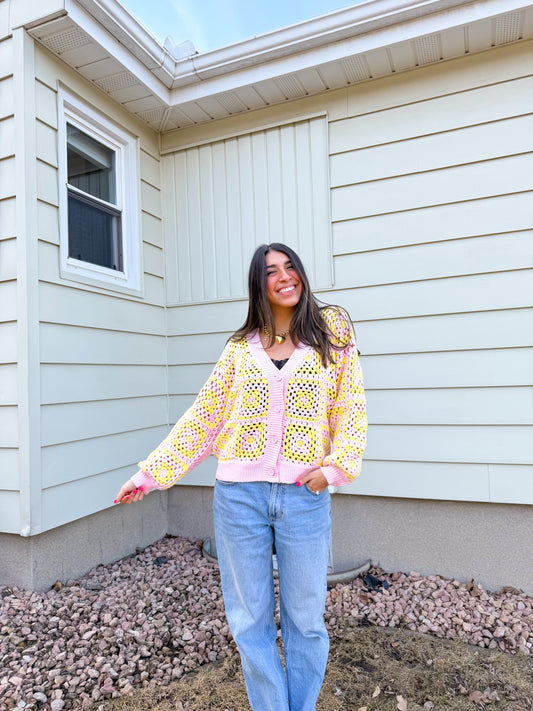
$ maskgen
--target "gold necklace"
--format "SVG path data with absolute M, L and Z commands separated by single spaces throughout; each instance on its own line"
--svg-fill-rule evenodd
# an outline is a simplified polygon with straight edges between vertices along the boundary
M 283 331 L 278 334 L 275 334 L 275 340 L 276 340 L 278 344 L 282 344 L 286 339 L 286 337 L 289 333 L 291 329 L 286 329 L 288 330 Z M 268 339 L 270 340 L 272 336 L 272 334 L 269 328 L 265 325 L 263 330 Z

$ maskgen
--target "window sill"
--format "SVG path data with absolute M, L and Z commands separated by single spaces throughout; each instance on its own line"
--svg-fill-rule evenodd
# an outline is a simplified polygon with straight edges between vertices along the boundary
M 144 290 L 141 278 L 138 284 L 133 284 L 127 280 L 125 276 L 118 277 L 107 276 L 104 278 L 99 278 L 96 272 L 91 274 L 92 270 L 86 269 L 72 270 L 61 268 L 60 275 L 62 280 L 70 281 L 89 286 L 96 287 L 103 290 L 107 290 L 140 297 L 144 297 Z

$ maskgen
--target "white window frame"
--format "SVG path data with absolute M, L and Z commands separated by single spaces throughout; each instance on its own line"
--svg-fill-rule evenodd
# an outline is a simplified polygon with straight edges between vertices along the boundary
M 139 139 L 59 85 L 58 90 L 58 134 L 59 148 L 58 152 L 59 170 L 60 272 L 62 278 L 81 282 L 109 289 L 138 294 L 142 292 L 142 274 L 139 220 L 139 163 Z M 69 256 L 67 137 L 67 122 L 115 152 L 116 192 L 116 205 L 121 211 L 122 270 L 118 271 L 103 266 L 82 261 Z

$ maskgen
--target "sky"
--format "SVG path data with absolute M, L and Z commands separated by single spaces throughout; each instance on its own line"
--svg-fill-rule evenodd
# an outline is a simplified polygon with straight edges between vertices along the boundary
M 169 34 L 177 45 L 189 39 L 199 53 L 215 49 L 345 7 L 356 4 L 362 0 L 151 0 L 120 0 L 124 7 L 162 43 Z

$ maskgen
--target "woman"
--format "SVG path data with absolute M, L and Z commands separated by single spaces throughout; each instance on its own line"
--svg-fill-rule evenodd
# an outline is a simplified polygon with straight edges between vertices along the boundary
M 138 501 L 150 490 L 170 487 L 213 451 L 218 460 L 214 497 L 214 518 L 217 549 L 227 620 L 239 650 L 250 703 L 255 711 L 313 711 L 322 683 L 330 644 L 323 620 L 331 519 L 328 484 L 339 486 L 349 483 L 359 474 L 366 440 L 366 414 L 362 376 L 351 323 L 347 313 L 337 307 L 319 308 L 311 292 L 303 266 L 297 254 L 284 244 L 261 245 L 254 253 L 249 270 L 249 309 L 245 324 L 230 338 L 211 375 L 196 400 L 157 449 L 139 465 L 141 470 L 122 486 L 116 501 L 123 504 Z M 285 662 L 285 672 L 276 646 L 275 603 L 271 560 L 274 547 L 277 555 L 280 598 L 280 620 Z

